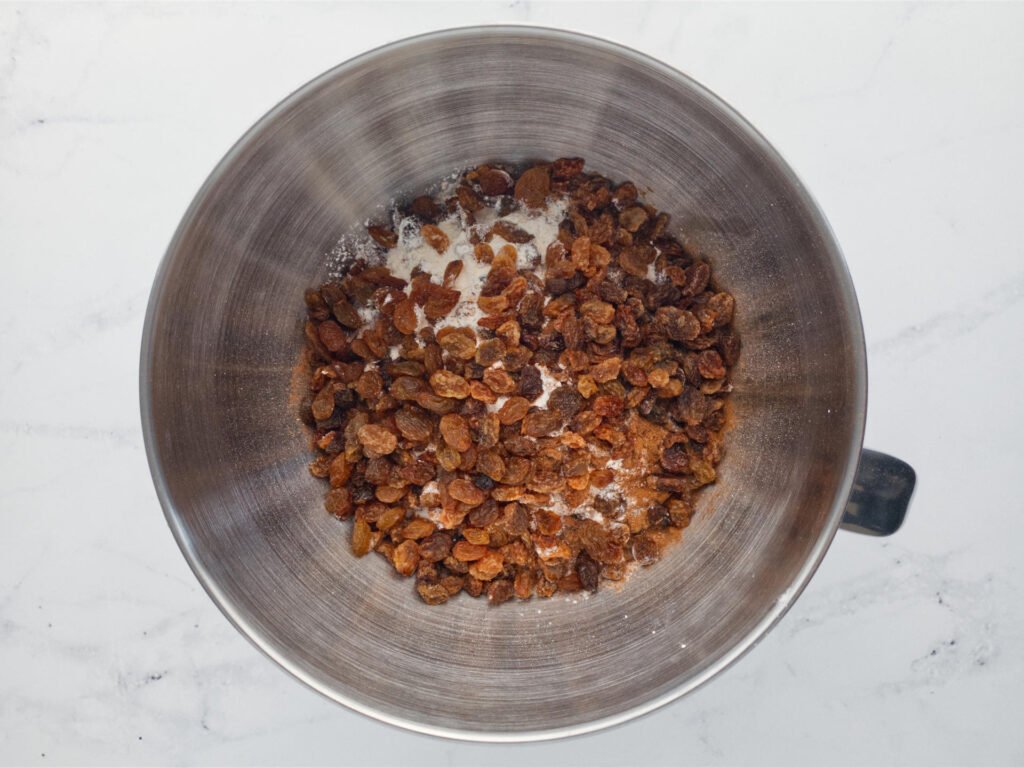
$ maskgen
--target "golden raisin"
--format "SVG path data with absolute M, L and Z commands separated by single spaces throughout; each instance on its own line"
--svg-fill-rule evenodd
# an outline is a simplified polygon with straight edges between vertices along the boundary
M 482 557 L 471 564 L 469 569 L 469 573 L 476 578 L 482 581 L 489 581 L 495 578 L 503 570 L 504 564 L 504 559 L 500 552 L 493 550 L 489 550 Z
M 395 548 L 394 555 L 393 564 L 397 572 L 405 576 L 410 576 L 415 572 L 419 563 L 420 557 L 416 542 L 409 540 L 404 541 Z
M 356 519 L 353 525 L 351 545 L 353 553 L 356 557 L 362 557 L 367 554 L 370 548 L 371 538 L 371 530 L 369 524 L 364 520 L 360 519 Z
M 431 521 L 423 518 L 413 518 L 402 528 L 401 535 L 403 539 L 418 540 L 426 537 L 435 532 L 435 526 Z
M 508 399 L 498 411 L 498 419 L 503 424 L 513 424 L 523 419 L 530 407 L 529 401 L 522 397 L 518 396 L 513 396 Z
M 485 556 L 489 551 L 487 546 L 472 543 L 468 541 L 460 541 L 454 544 L 452 551 L 453 556 L 459 560 L 465 562 L 469 562 L 478 560 Z
M 449 371 L 443 369 L 437 371 L 430 376 L 430 384 L 436 395 L 447 398 L 464 399 L 470 395 L 468 383 L 465 378 Z
M 414 302 L 410 299 L 403 299 L 395 304 L 394 310 L 392 316 L 392 322 L 397 330 L 404 334 L 412 334 L 416 331 L 418 324 L 418 320 L 416 315 Z
M 482 503 L 486 497 L 483 491 L 478 488 L 471 482 L 463 478 L 458 478 L 451 481 L 448 486 L 448 492 L 451 497 L 469 506 L 476 506 Z
M 468 423 L 460 414 L 446 414 L 440 418 L 440 430 L 444 439 L 451 447 L 460 452 L 468 451 L 472 444 Z
M 425 242 L 440 254 L 447 250 L 449 243 L 449 238 L 440 228 L 432 224 L 424 224 L 421 229 L 421 233 Z
M 394 433 L 385 427 L 377 424 L 368 424 L 358 429 L 358 439 L 366 455 L 372 458 L 387 455 L 393 452 L 397 446 L 397 439 Z

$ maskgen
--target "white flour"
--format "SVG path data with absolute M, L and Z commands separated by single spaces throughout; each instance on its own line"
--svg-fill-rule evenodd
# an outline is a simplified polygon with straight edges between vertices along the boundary
M 543 388 L 542 393 L 534 403 L 537 407 L 546 408 L 551 393 L 556 389 L 562 385 L 562 382 L 554 378 L 546 366 L 539 366 Z
M 477 323 L 484 315 L 476 303 L 491 266 L 477 261 L 469 234 L 473 228 L 481 238 L 499 218 L 492 209 L 483 209 L 477 217 L 477 223 L 471 227 L 465 224 L 462 216 L 456 212 L 437 224 L 449 239 L 449 246 L 441 254 L 423 240 L 418 221 L 413 217 L 399 218 L 395 227 L 399 240 L 398 245 L 387 253 L 384 263 L 397 278 L 410 281 L 415 268 L 428 274 L 439 284 L 450 261 L 462 261 L 462 271 L 450 287 L 461 292 L 460 301 L 449 315 L 437 322 L 438 327 L 448 326 L 476 328 Z M 539 265 L 540 257 L 557 238 L 559 225 L 565 214 L 565 201 L 555 201 L 542 212 L 519 210 L 500 218 L 534 236 L 534 241 L 524 244 L 514 244 L 519 256 L 517 263 L 520 268 Z M 495 252 L 508 243 L 496 234 L 489 243 Z M 417 307 L 418 329 L 428 324 L 421 308 Z M 368 311 L 371 319 L 376 310 L 361 310 L 361 316 Z

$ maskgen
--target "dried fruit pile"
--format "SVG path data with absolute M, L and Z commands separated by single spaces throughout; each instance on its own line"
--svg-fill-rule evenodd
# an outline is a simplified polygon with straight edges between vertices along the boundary
M 330 483 L 325 508 L 338 518 L 353 518 L 351 545 L 357 557 L 376 550 L 403 576 L 415 576 L 418 595 L 432 605 L 463 591 L 495 602 L 598 588 L 602 580 L 621 581 L 634 564 L 651 565 L 677 530 L 689 524 L 696 490 L 714 481 L 722 447 L 729 368 L 736 362 L 740 342 L 731 328 L 734 297 L 713 287 L 709 265 L 688 253 L 666 230 L 668 216 L 639 201 L 636 186 L 585 172 L 581 159 L 562 159 L 528 168 L 520 176 L 494 165 L 466 172 L 441 201 L 422 196 L 395 214 L 395 226 L 368 227 L 379 254 L 353 263 L 342 278 L 306 292 L 310 393 L 302 409 L 319 451 L 310 471 Z M 403 279 L 390 271 L 410 242 L 437 255 L 433 275 L 423 260 Z M 528 230 L 553 210 L 558 215 L 547 244 Z M 454 287 L 474 269 L 481 279 L 467 291 Z

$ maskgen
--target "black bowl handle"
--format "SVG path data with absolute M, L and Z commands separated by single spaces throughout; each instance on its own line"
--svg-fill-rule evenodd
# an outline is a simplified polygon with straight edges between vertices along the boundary
M 878 536 L 886 536 L 895 533 L 903 523 L 916 482 L 916 474 L 908 464 L 896 458 L 864 448 L 852 491 L 841 524 L 842 529 Z

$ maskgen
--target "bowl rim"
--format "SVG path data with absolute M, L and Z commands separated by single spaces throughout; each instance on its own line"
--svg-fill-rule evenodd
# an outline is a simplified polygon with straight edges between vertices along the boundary
M 169 528 L 197 580 L 225 617 L 256 648 L 307 687 L 330 700 L 377 721 L 421 734 L 478 743 L 526 743 L 580 736 L 620 725 L 652 712 L 703 686 L 752 650 L 783 617 L 808 584 L 820 564 L 837 531 L 858 470 L 866 422 L 867 390 L 867 362 L 862 320 L 851 276 L 837 239 L 819 204 L 778 150 L 736 109 L 692 76 L 632 47 L 596 35 L 540 25 L 502 23 L 451 27 L 413 35 L 369 49 L 329 69 L 300 86 L 262 115 L 228 150 L 197 191 L 175 231 L 157 269 L 147 306 L 140 349 L 140 414 L 146 454 L 157 495 Z M 831 509 L 807 560 L 761 621 L 710 666 L 665 693 L 612 715 L 568 726 L 520 731 L 489 731 L 440 726 L 396 715 L 365 703 L 302 669 L 239 612 L 200 561 L 178 514 L 164 475 L 155 433 L 151 387 L 155 328 L 164 320 L 161 309 L 165 281 L 179 244 L 211 189 L 267 124 L 326 82 L 395 51 L 425 43 L 483 35 L 490 36 L 517 35 L 593 48 L 643 65 L 698 92 L 758 146 L 824 236 L 822 246 L 829 256 L 838 288 L 844 297 L 854 376 L 852 408 L 854 415 L 846 462 Z

